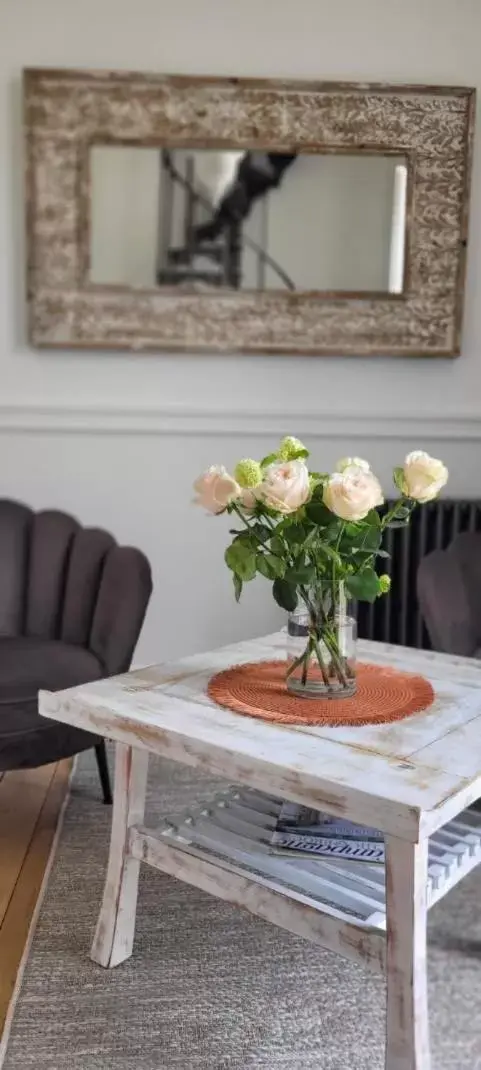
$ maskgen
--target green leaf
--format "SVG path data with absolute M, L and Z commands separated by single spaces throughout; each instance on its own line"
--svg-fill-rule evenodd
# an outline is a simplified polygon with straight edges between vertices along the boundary
M 275 600 L 279 606 L 288 612 L 293 612 L 297 605 L 297 596 L 295 587 L 292 587 L 285 579 L 277 578 L 273 584 L 273 595 Z
M 225 551 L 224 555 L 224 559 L 226 564 L 228 568 L 235 572 L 236 571 L 237 563 L 239 559 L 238 546 L 234 541 Z
M 349 576 L 346 581 L 348 590 L 352 597 L 360 601 L 374 602 L 380 592 L 379 578 L 373 569 L 367 569 Z
M 306 536 L 304 543 L 304 549 L 310 548 L 313 544 L 319 537 L 319 533 L 316 527 L 312 527 Z
M 256 537 L 260 540 L 266 541 L 270 535 L 270 527 L 264 525 L 261 521 L 257 521 L 251 525 L 251 530 Z
M 368 527 L 365 531 L 363 535 L 361 544 L 362 548 L 374 551 L 379 549 L 382 539 L 382 531 L 380 527 Z
M 411 508 L 404 506 L 398 506 L 394 517 L 385 526 L 388 528 L 397 528 L 406 526 L 411 516 Z
M 234 573 L 233 576 L 233 582 L 234 586 L 235 598 L 236 602 L 239 603 L 243 587 L 243 581 L 239 576 Z
M 381 519 L 379 514 L 376 509 L 372 509 L 367 515 L 365 519 L 365 522 L 370 524 L 377 528 L 381 528 Z
M 355 557 L 356 561 L 363 559 L 367 559 L 372 557 L 376 557 L 389 558 L 390 554 L 386 551 L 381 549 L 375 551 L 361 547 L 353 547 L 351 551 L 352 555 Z
M 285 568 L 284 562 L 274 555 L 266 554 L 256 554 L 256 565 L 257 571 L 268 579 L 271 580 L 284 576 Z
M 254 579 L 256 574 L 256 556 L 252 552 L 251 555 L 240 562 L 237 567 L 236 573 L 243 582 L 248 582 Z
M 253 579 L 256 574 L 256 556 L 250 547 L 236 539 L 232 544 L 225 552 L 225 561 L 228 567 L 242 580 L 247 582 Z
M 328 527 L 323 530 L 322 535 L 322 540 L 324 544 L 330 544 L 337 543 L 338 541 L 341 528 L 343 522 L 339 520 L 334 520 Z
M 316 578 L 316 570 L 314 566 L 310 565 L 300 565 L 288 570 L 285 575 L 285 578 L 287 582 L 294 586 L 302 585 L 303 586 L 307 586 L 313 583 Z
M 364 551 L 368 551 L 372 554 L 376 552 L 379 548 L 382 540 L 383 533 L 381 528 L 367 523 L 356 525 L 346 525 L 341 542 L 341 550 L 344 555 L 348 556 L 352 553 L 358 554 Z
M 267 556 L 270 566 L 274 573 L 276 578 L 284 576 L 286 567 L 285 562 L 277 557 L 273 556 Z
M 258 540 L 254 532 L 246 529 L 237 534 L 233 541 L 233 545 L 239 545 L 244 548 L 251 550 L 255 550 L 258 545 Z
M 276 529 L 276 533 L 282 533 L 294 523 L 296 523 L 292 515 L 288 515 L 278 522 Z
M 279 459 L 277 453 L 271 453 L 265 457 L 261 460 L 260 464 L 262 468 L 266 467 L 271 464 L 277 462 Z
M 339 554 L 333 547 L 326 543 L 323 542 L 318 544 L 317 551 L 320 555 L 328 558 L 334 562 L 339 568 L 342 568 L 342 560 Z
M 396 487 L 403 495 L 404 492 L 404 472 L 402 467 L 395 467 L 393 473 L 393 480 Z
M 362 538 L 363 534 L 365 531 L 366 526 L 364 522 L 348 522 L 344 524 L 343 534 L 343 538 L 351 540 Z
M 285 545 L 283 540 L 278 535 L 274 535 L 270 540 L 270 546 L 273 552 L 278 555 L 285 555 Z
M 325 527 L 333 522 L 333 513 L 322 502 L 316 501 L 311 501 L 306 507 L 306 514 L 309 520 L 310 521 L 320 527 Z
M 285 528 L 283 535 L 289 545 L 299 545 L 304 542 L 306 535 L 304 528 L 301 524 L 293 524 Z

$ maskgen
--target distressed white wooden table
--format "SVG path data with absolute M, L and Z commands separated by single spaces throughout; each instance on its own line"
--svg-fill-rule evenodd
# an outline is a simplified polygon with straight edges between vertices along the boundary
M 140 860 L 350 958 L 387 973 L 387 1070 L 428 1070 L 430 1065 L 426 984 L 426 911 L 481 861 L 481 814 L 467 808 L 481 796 L 481 665 L 476 661 L 370 643 L 360 643 L 360 658 L 424 674 L 435 685 L 436 701 L 428 711 L 390 725 L 355 728 L 280 727 L 218 708 L 206 695 L 207 680 L 214 672 L 237 663 L 283 656 L 285 637 L 281 634 L 186 659 L 171 666 L 152 667 L 55 694 L 41 693 L 40 714 L 116 740 L 115 794 L 110 852 L 104 896 L 92 951 L 93 960 L 108 968 L 120 963 L 132 953 Z M 266 844 L 282 799 L 287 799 L 380 828 L 386 836 L 386 868 L 271 855 Z M 207 806 L 167 819 L 159 830 L 143 828 L 148 751 L 209 771 L 235 783 Z

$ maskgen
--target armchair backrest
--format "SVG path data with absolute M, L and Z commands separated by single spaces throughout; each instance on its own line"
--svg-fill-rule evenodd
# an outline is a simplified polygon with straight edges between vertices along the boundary
M 89 649 L 99 658 L 108 675 L 128 669 L 142 625 L 152 589 L 151 570 L 145 555 L 137 549 L 118 546 L 112 536 L 103 530 L 83 528 L 73 517 L 58 511 L 34 512 L 22 503 L 0 499 L 0 635 L 57 639 Z
M 417 578 L 418 597 L 421 611 L 434 649 L 462 656 L 478 656 L 481 648 L 481 533 L 467 532 L 458 536 L 447 550 L 437 550 L 427 555 L 420 563 Z

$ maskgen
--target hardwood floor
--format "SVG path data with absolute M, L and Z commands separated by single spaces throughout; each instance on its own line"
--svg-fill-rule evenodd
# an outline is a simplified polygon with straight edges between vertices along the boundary
M 41 887 L 62 804 L 66 794 L 71 766 L 70 760 L 35 769 L 14 771 L 0 774 L 0 1039 L 2 1034 L 8 1009 Z

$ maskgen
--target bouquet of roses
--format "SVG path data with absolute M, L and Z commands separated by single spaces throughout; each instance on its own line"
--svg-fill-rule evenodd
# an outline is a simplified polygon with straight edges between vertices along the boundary
M 336 637 L 335 618 L 339 611 L 340 596 L 371 602 L 389 590 L 390 576 L 378 571 L 377 562 L 389 556 L 382 546 L 383 532 L 390 526 L 406 525 L 415 506 L 433 500 L 447 482 L 448 472 L 443 463 L 422 451 L 409 452 L 402 466 L 394 469 L 393 479 L 400 496 L 390 510 L 378 511 L 384 502 L 381 485 L 367 461 L 357 457 L 346 457 L 339 462 L 334 473 L 311 471 L 308 466 L 309 452 L 297 438 L 285 437 L 276 451 L 260 461 L 245 459 L 238 462 L 232 476 L 221 466 L 212 466 L 195 481 L 196 503 L 214 514 L 227 513 L 239 522 L 231 531 L 232 540 L 225 553 L 225 561 L 233 576 L 236 599 L 239 600 L 244 584 L 259 574 L 271 581 L 274 599 L 283 609 L 292 613 L 300 603 L 309 615 L 308 641 L 303 655 L 306 667 L 309 657 L 315 655 L 321 671 L 327 670 L 321 655 L 327 648 L 331 661 L 341 660 Z

